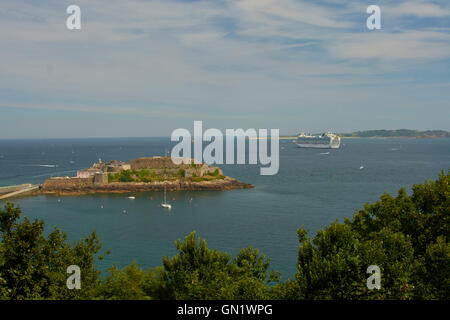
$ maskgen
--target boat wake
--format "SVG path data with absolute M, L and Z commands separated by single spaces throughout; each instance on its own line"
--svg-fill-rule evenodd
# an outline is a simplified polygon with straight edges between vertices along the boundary
M 31 165 L 25 165 L 28 166 L 34 166 L 43 167 L 54 168 L 59 166 L 55 164 L 33 164 Z
M 43 174 L 31 176 L 30 178 L 49 177 L 50 177 L 54 175 L 62 174 L 67 173 L 76 172 L 76 170 L 69 170 L 67 171 L 56 172 Z
M 327 155 L 331 153 L 329 152 L 324 152 L 319 154 L 323 155 Z

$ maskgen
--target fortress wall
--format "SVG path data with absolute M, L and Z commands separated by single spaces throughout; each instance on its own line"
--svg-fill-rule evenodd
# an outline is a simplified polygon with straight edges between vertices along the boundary
M 42 189 L 45 191 L 61 190 L 66 189 L 82 188 L 86 187 L 90 187 L 94 185 L 94 177 L 90 177 L 88 178 L 51 178 L 47 179 L 43 185 Z
M 165 168 L 167 173 L 177 173 L 179 169 L 185 169 L 185 177 L 191 177 L 194 173 L 198 176 L 202 176 L 209 172 L 213 172 L 217 169 L 219 170 L 219 174 L 223 174 L 222 170 L 219 167 L 215 166 L 200 165 L 194 168 L 189 164 L 183 164 L 177 165 L 173 163 L 170 157 L 156 157 L 152 158 L 141 158 L 135 159 L 130 161 L 131 169 L 134 170 L 139 170 L 146 169 L 152 172 L 154 171 L 158 174 L 163 174 Z
M 181 166 L 173 163 L 170 157 L 161 157 L 159 158 L 142 158 L 134 159 L 130 161 L 131 170 L 151 169 L 156 168 L 180 168 Z
M 164 175 L 164 170 L 165 170 L 167 174 L 177 174 L 178 172 L 181 168 L 175 168 L 171 169 L 169 168 L 167 169 L 146 169 L 149 170 L 152 174 L 154 171 L 156 175 Z
M 101 185 L 108 184 L 108 175 L 109 174 L 105 173 L 94 174 L 94 179 L 93 181 L 95 185 Z
M 165 169 L 146 169 L 148 170 L 152 173 L 154 172 L 158 175 L 164 175 L 164 170 L 167 174 L 171 174 L 176 175 L 180 169 L 184 169 L 184 176 L 187 177 L 192 177 L 194 173 L 197 176 L 203 176 L 209 172 L 213 173 L 217 168 L 219 170 L 219 174 L 223 174 L 222 170 L 219 168 L 214 166 L 210 167 L 208 166 L 204 166 L 196 168 L 192 168 L 191 166 L 188 166 L 184 167 L 178 167 L 173 169 L 169 168 Z

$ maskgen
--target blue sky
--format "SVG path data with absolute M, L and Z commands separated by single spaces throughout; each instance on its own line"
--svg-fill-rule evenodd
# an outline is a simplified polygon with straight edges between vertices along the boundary
M 3 0 L 0 7 L 0 138 L 30 138 L 168 136 L 176 128 L 192 129 L 194 120 L 203 120 L 205 128 L 279 128 L 282 134 L 310 131 L 314 132 L 327 131 L 346 132 L 364 129 L 392 129 L 401 128 L 450 130 L 450 5 L 449 1 L 333 0 L 310 1 L 304 0 L 273 0 L 187 1 L 49 0 L 45 1 Z M 71 4 L 80 5 L 82 15 L 82 29 L 77 31 L 66 30 L 66 8 Z M 366 27 L 366 8 L 374 3 L 381 7 L 382 30 L 369 31 Z

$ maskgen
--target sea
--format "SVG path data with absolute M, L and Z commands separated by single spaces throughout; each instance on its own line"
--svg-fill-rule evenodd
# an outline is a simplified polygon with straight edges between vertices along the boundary
M 162 257 L 176 255 L 175 242 L 194 231 L 207 242 L 208 247 L 236 255 L 240 249 L 252 246 L 271 259 L 271 268 L 281 272 L 283 280 L 295 276 L 298 248 L 297 229 L 304 227 L 312 238 L 320 229 L 337 220 L 342 222 L 345 217 L 351 218 L 357 210 L 363 208 L 364 203 L 377 201 L 384 192 L 395 196 L 399 188 L 405 187 L 409 193 L 413 184 L 422 183 L 427 179 L 436 179 L 441 171 L 450 169 L 450 139 L 402 139 L 393 138 L 379 139 L 343 139 L 340 149 L 303 149 L 296 147 L 292 140 L 280 140 L 280 165 L 278 174 L 271 176 L 260 176 L 260 165 L 221 165 L 224 174 L 254 185 L 254 189 L 222 191 L 186 191 L 168 192 L 168 200 L 172 205 L 172 210 L 162 209 L 163 192 L 151 192 L 127 194 L 102 194 L 75 196 L 41 195 L 17 198 L 13 200 L 22 210 L 24 217 L 45 220 L 45 232 L 51 232 L 55 226 L 65 231 L 70 242 L 78 240 L 95 230 L 103 245 L 102 252 L 111 249 L 111 253 L 96 264 L 103 274 L 113 265 L 121 268 L 134 261 L 146 269 L 162 265 Z M 139 157 L 164 155 L 173 145 L 169 138 L 93 138 L 89 139 L 0 140 L 0 186 L 28 183 L 38 184 L 53 176 L 75 176 L 77 170 L 89 167 L 100 159 L 128 161 Z

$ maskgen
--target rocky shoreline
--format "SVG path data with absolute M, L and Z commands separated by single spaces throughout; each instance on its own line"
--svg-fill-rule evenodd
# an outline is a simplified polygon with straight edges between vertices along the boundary
M 142 182 L 114 182 L 102 185 L 85 185 L 87 186 L 79 185 L 59 187 L 44 184 L 38 193 L 45 194 L 72 195 L 79 195 L 101 193 L 127 193 L 134 192 L 157 191 L 163 191 L 165 186 L 168 191 L 180 191 L 184 190 L 195 191 L 206 191 L 210 190 L 221 191 L 236 189 L 247 189 L 254 188 L 252 184 L 245 183 L 233 178 L 227 177 L 223 179 L 219 179 L 207 181 L 195 182 L 184 180 L 166 181 L 150 182 L 146 183 Z

